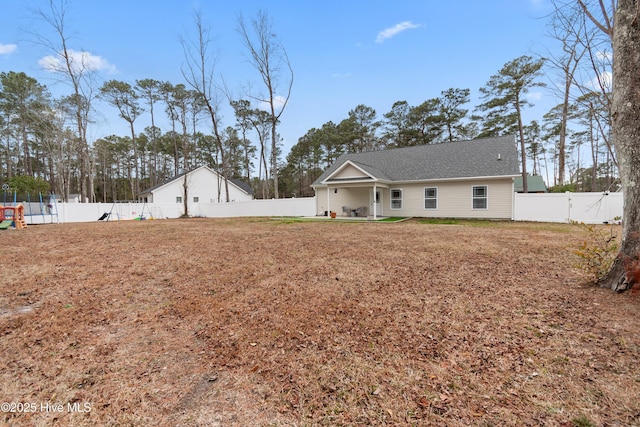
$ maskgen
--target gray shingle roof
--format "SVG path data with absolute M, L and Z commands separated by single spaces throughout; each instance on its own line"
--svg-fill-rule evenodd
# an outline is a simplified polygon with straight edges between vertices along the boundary
M 253 190 L 251 186 L 247 183 L 246 182 L 236 178 L 230 178 L 229 181 L 230 182 L 234 184 L 249 195 L 253 195 Z
M 465 141 L 436 144 L 358 153 L 344 154 L 317 179 L 313 185 L 319 185 L 348 160 L 379 180 L 395 182 L 478 177 L 510 176 L 519 175 L 519 163 L 515 140 L 514 136 L 504 136 Z

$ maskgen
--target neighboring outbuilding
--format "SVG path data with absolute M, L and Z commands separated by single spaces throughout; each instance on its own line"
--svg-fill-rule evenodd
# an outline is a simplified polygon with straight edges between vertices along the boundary
M 389 216 L 512 219 L 514 198 L 514 178 L 520 176 L 518 156 L 514 136 L 505 136 L 465 141 L 436 144 L 358 153 L 344 154 L 317 179 L 312 186 L 316 193 L 317 215 L 328 215 L 333 211 L 339 216 L 364 216 L 375 219 Z
M 527 187 L 528 193 L 547 193 L 548 191 L 544 180 L 542 176 L 536 175 L 532 176 L 528 175 L 527 178 Z M 514 188 L 515 192 L 520 193 L 524 193 L 522 176 L 518 176 L 520 177 L 515 178 L 514 184 Z
M 186 174 L 187 194 L 189 206 L 199 203 L 222 203 L 226 201 L 226 196 L 223 177 L 205 165 L 190 171 Z M 155 203 L 172 203 L 183 204 L 185 177 L 184 173 L 167 181 L 142 191 L 138 199 L 140 202 Z M 230 202 L 253 200 L 253 193 L 249 185 L 237 179 L 228 179 Z

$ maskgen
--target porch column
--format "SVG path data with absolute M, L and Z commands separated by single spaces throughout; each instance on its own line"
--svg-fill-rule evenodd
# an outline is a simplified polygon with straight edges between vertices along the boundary
M 374 182 L 373 186 L 373 190 L 372 194 L 373 204 L 372 208 L 373 212 L 373 219 L 374 221 L 377 220 L 377 205 L 376 192 L 377 188 L 375 182 Z
M 330 217 L 330 210 L 331 212 L 330 205 L 330 188 L 328 184 L 327 186 L 327 212 L 326 216 L 329 217 Z

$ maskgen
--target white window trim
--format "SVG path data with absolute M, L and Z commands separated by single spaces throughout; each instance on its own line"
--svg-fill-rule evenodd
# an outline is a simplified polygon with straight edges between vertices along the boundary
M 403 190 L 399 188 L 394 188 L 390 189 L 390 210 L 403 210 Z M 393 198 L 393 192 L 395 191 L 399 191 L 400 193 L 400 198 Z M 393 202 L 399 200 L 400 202 L 400 207 L 393 207 Z
M 423 206 L 424 210 L 431 211 L 438 210 L 439 206 L 438 200 L 439 198 L 439 190 L 437 186 L 434 186 L 430 187 L 424 187 L 423 190 Z M 425 193 L 427 189 L 435 189 L 436 191 L 436 197 L 427 199 Z M 426 202 L 426 200 L 435 200 L 435 208 L 428 208 L 424 207 L 424 202 Z
M 488 185 L 473 185 L 472 188 L 472 210 L 488 210 L 489 206 L 489 204 Z M 480 197 L 476 197 L 474 193 L 474 189 L 478 187 L 484 187 L 486 195 L 482 198 Z M 474 207 L 474 200 L 477 200 L 476 199 L 480 200 L 481 199 L 485 199 L 486 201 L 485 205 L 487 205 L 483 208 L 478 208 Z

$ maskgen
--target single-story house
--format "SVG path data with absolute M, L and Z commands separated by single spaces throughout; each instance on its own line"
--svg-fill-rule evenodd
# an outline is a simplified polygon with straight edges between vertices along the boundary
M 188 205 L 200 203 L 217 203 L 226 201 L 226 196 L 223 177 L 215 171 L 205 165 L 190 171 L 186 174 Z M 185 176 L 183 173 L 171 179 L 141 192 L 138 198 L 139 202 L 156 203 L 172 203 L 183 204 Z M 249 185 L 240 180 L 234 179 L 228 180 L 230 202 L 253 200 L 253 192 Z
M 512 219 L 514 198 L 514 178 L 520 175 L 518 155 L 514 136 L 503 136 L 466 141 L 417 146 L 376 151 L 344 154 L 312 184 L 316 194 L 316 215 L 327 215 L 333 211 L 339 216 L 364 216 L 372 218 L 395 216 L 408 217 L 440 217 Z

